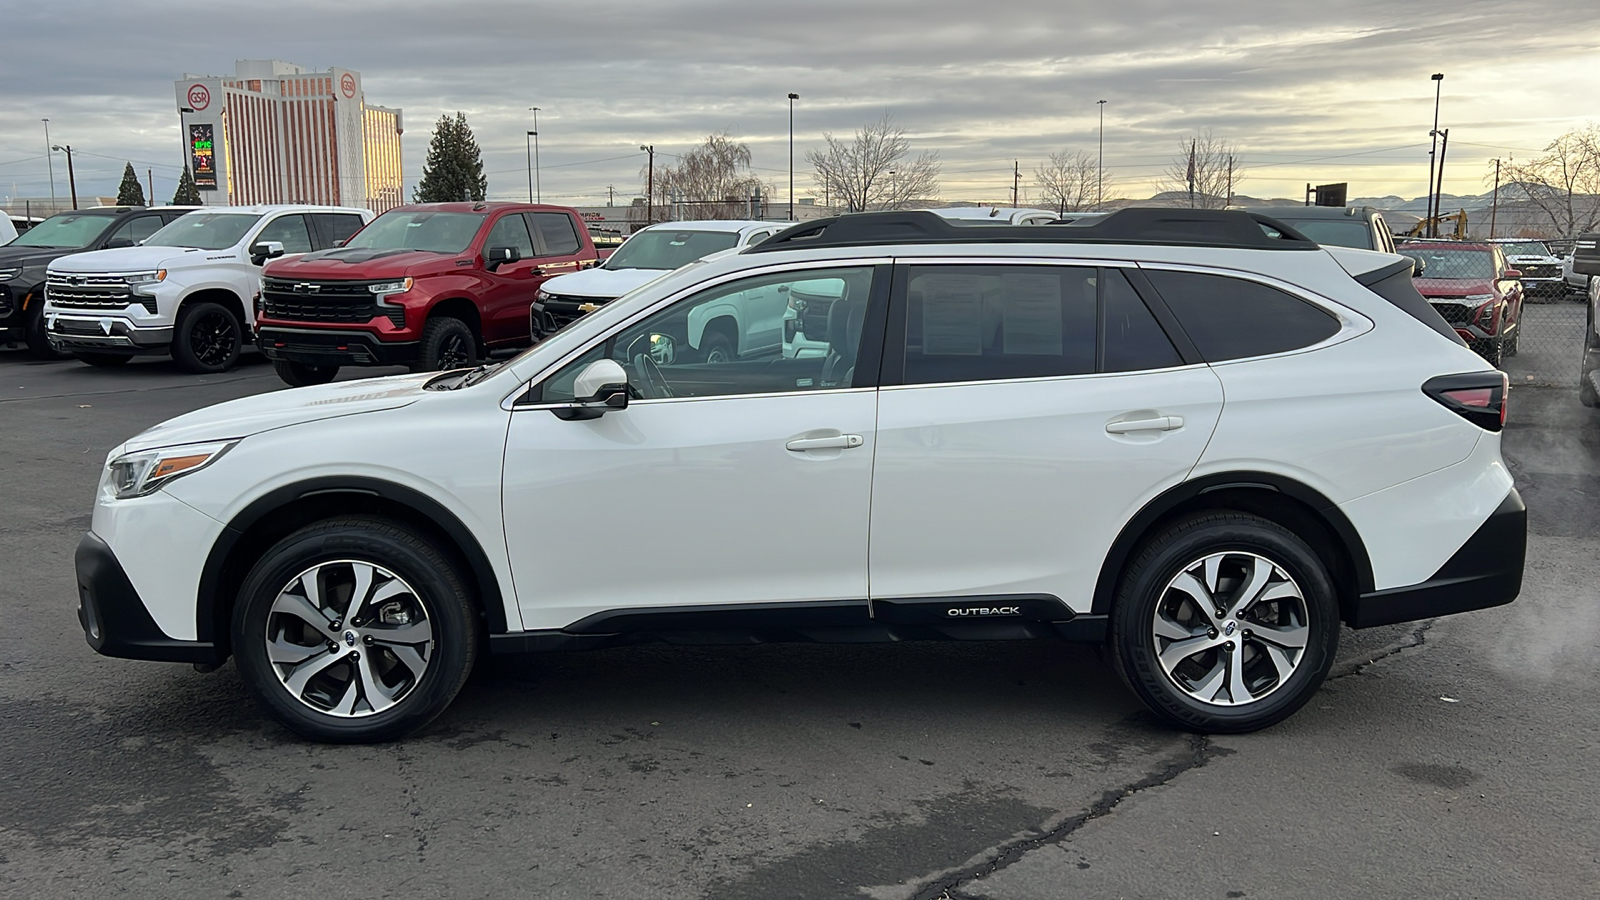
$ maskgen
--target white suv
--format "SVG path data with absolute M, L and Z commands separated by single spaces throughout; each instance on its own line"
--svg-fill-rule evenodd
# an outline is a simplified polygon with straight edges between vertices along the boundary
M 119 366 L 136 355 L 170 353 L 181 368 L 198 373 L 220 372 L 232 366 L 250 341 L 264 260 L 329 248 L 350 237 L 375 216 L 370 210 L 329 206 L 280 205 L 203 208 L 170 222 L 138 245 L 61 257 L 47 268 L 44 315 L 47 338 L 54 349 L 72 354 L 93 366 Z
M 1463 345 L 1412 286 L 1408 259 L 1267 234 L 1248 212 L 1127 209 L 1086 225 L 963 228 L 925 212 L 860 214 L 798 225 L 746 251 L 682 268 L 583 318 L 515 359 L 493 367 L 324 385 L 236 400 L 160 424 L 111 451 L 76 562 L 81 620 L 91 645 L 105 655 L 219 666 L 231 653 L 255 698 L 298 733 L 330 741 L 389 740 L 424 725 L 450 703 L 480 653 L 596 648 L 659 639 L 678 642 L 1061 638 L 1104 643 L 1133 692 L 1180 728 L 1223 732 L 1256 729 L 1286 718 L 1318 688 L 1334 658 L 1341 622 L 1365 628 L 1507 603 L 1520 591 L 1527 515 L 1499 452 L 1507 381 Z M 735 294 L 822 279 L 843 285 L 828 314 L 829 352 L 817 357 L 701 360 L 674 353 L 662 326 Z

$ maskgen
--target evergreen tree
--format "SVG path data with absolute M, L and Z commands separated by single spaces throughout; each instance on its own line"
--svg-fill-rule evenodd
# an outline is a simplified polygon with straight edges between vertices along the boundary
M 125 169 L 119 189 L 116 205 L 121 206 L 144 206 L 146 202 L 142 185 L 139 181 L 130 162 L 126 164 Z
M 201 196 L 189 170 L 186 166 L 180 177 L 179 183 L 171 202 L 175 206 L 197 206 L 202 204 Z
M 453 119 L 447 115 L 442 115 L 434 130 L 422 178 L 413 194 L 417 202 L 432 202 L 482 200 L 486 197 L 487 180 L 482 171 L 481 153 L 463 112 L 458 111 Z

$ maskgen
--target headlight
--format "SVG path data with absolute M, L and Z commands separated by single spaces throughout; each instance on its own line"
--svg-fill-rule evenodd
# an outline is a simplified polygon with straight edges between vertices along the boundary
M 554 295 L 552 295 L 541 288 L 536 293 L 536 299 L 541 302 L 549 300 Z
M 148 295 L 148 288 L 165 280 L 168 271 L 164 269 L 159 269 L 152 272 L 137 273 L 126 276 L 126 281 L 134 293 Z
M 9 281 L 21 273 L 21 267 L 13 267 L 0 269 L 0 281 Z
M 125 454 L 109 463 L 107 480 L 113 494 L 118 500 L 148 495 L 172 480 L 203 468 L 222 456 L 236 441 L 188 445 Z
M 413 277 L 407 277 L 402 280 L 368 285 L 368 289 L 371 293 L 380 295 L 404 293 L 410 290 L 413 285 Z

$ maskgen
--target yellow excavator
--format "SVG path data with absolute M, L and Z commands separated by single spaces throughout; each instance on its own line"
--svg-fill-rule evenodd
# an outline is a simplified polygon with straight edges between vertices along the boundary
M 1455 213 L 1423 218 L 1403 236 L 1409 238 L 1422 237 L 1429 230 L 1431 225 L 1442 225 L 1453 221 L 1454 227 L 1452 233 L 1439 236 L 1457 240 L 1466 240 L 1468 225 L 1468 219 L 1466 211 L 1462 209 Z

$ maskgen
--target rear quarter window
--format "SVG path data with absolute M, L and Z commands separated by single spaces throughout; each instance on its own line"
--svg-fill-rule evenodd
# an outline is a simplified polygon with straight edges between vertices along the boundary
M 1262 356 L 1305 348 L 1332 337 L 1340 329 L 1340 321 L 1331 314 L 1291 294 L 1258 282 L 1220 275 L 1164 270 L 1149 270 L 1145 273 L 1207 363 Z

